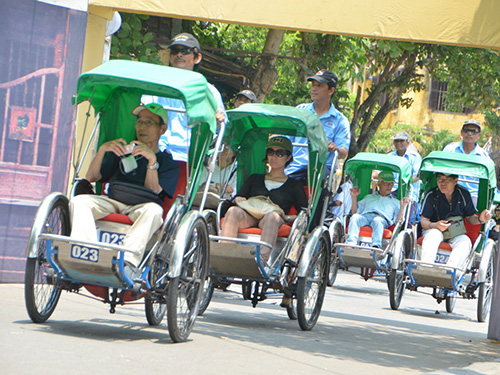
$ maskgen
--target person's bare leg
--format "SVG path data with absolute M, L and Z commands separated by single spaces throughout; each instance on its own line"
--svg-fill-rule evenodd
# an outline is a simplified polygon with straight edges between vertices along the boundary
M 226 237 L 237 238 L 238 230 L 241 228 L 247 228 L 251 227 L 256 226 L 258 221 L 241 208 L 236 206 L 232 206 L 227 212 L 225 216 L 221 232 L 221 236 Z
M 276 243 L 278 231 L 280 227 L 284 224 L 284 220 L 282 218 L 277 212 L 272 212 L 265 215 L 259 222 L 259 226 L 262 230 L 261 241 L 268 243 L 272 246 Z M 262 258 L 267 261 L 269 259 L 272 249 L 266 248 L 268 247 L 263 247 L 261 251 Z

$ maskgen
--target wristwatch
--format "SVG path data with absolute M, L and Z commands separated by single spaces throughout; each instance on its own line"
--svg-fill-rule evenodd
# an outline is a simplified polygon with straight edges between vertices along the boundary
M 159 168 L 159 164 L 157 160 L 153 165 L 147 167 L 148 169 L 153 170 L 157 170 Z

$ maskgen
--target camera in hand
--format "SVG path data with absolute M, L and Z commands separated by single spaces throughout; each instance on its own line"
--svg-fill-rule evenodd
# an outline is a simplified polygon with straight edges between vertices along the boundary
M 131 154 L 136 144 L 132 143 L 124 146 L 125 150 L 125 153 L 121 160 L 122 170 L 124 174 L 130 173 L 131 172 L 137 168 L 137 162 L 134 156 L 132 155 Z
M 131 154 L 136 145 L 133 143 L 129 144 L 124 146 L 125 150 L 125 151 L 124 155 L 126 156 Z

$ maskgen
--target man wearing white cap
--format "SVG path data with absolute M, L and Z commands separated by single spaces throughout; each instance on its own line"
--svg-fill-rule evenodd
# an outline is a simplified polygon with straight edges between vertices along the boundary
M 127 215 L 134 223 L 123 241 L 123 246 L 129 249 L 140 251 L 138 255 L 127 252 L 124 259 L 133 267 L 137 267 L 142 259 L 142 255 L 150 238 L 162 224 L 163 209 L 160 204 L 166 196 L 172 198 L 176 189 L 180 168 L 169 153 L 160 151 L 158 145 L 159 138 L 165 131 L 168 121 L 168 113 L 163 107 L 157 104 L 152 103 L 147 105 L 140 105 L 133 109 L 132 114 L 138 118 L 135 125 L 136 133 L 136 139 L 129 144 L 121 138 L 106 142 L 100 146 L 86 173 L 86 179 L 90 182 L 109 182 L 117 181 L 146 188 L 151 191 L 152 200 L 147 202 L 133 205 L 125 203 L 117 196 L 110 197 L 105 195 L 90 195 L 84 194 L 73 197 L 70 202 L 70 211 L 72 226 L 71 237 L 79 240 L 97 242 L 97 235 L 95 221 L 112 213 L 121 213 Z M 131 154 L 132 165 L 123 163 L 124 158 L 127 154 Z
M 447 145 L 443 150 L 443 151 L 489 157 L 489 154 L 481 147 L 477 143 L 481 135 L 481 126 L 480 122 L 474 119 L 469 119 L 464 122 L 461 130 L 462 142 L 454 142 Z M 471 194 L 474 205 L 477 205 L 478 191 L 478 180 L 467 176 L 460 175 L 458 184 L 466 188 Z
M 376 247 L 381 248 L 384 229 L 388 228 L 396 222 L 402 220 L 405 209 L 409 201 L 408 197 L 404 197 L 401 202 L 390 194 L 394 183 L 394 174 L 390 171 L 381 171 L 378 176 L 378 180 L 377 184 L 379 191 L 373 194 L 366 195 L 359 203 L 357 199 L 362 191 L 356 186 L 351 189 L 352 207 L 352 211 L 353 215 L 350 220 L 346 244 L 358 245 L 360 228 L 364 226 L 369 226 L 373 229 L 372 234 L 372 247 Z
M 411 173 L 413 181 L 412 188 L 410 194 L 411 205 L 410 206 L 410 221 L 413 225 L 414 217 L 419 198 L 420 186 L 420 178 L 417 176 L 421 165 L 422 159 L 418 152 L 413 151 L 409 148 L 410 142 L 410 138 L 407 132 L 403 131 L 399 131 L 394 135 L 393 140 L 395 151 L 391 152 L 390 155 L 402 157 L 407 160 L 411 167 Z M 398 185 L 396 180 L 393 189 L 393 194 L 397 191 Z
M 234 102 L 234 107 L 235 109 L 242 105 L 242 104 L 249 103 L 254 103 L 257 101 L 255 93 L 251 90 L 245 89 L 236 94 Z

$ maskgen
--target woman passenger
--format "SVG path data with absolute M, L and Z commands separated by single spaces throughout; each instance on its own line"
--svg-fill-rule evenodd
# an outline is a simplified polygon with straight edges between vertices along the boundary
M 307 198 L 301 182 L 285 175 L 284 170 L 286 166 L 292 162 L 292 154 L 293 146 L 288 138 L 281 136 L 271 136 L 268 141 L 266 149 L 266 156 L 264 160 L 270 167 L 269 172 L 265 174 L 253 174 L 244 183 L 232 201 L 236 204 L 251 197 L 258 196 L 268 196 L 273 203 L 279 207 L 279 211 L 266 214 L 261 220 L 255 218 L 238 206 L 233 206 L 227 211 L 222 228 L 222 236 L 236 238 L 239 229 L 259 226 L 262 230 L 261 241 L 268 243 L 272 246 L 276 243 L 278 230 L 283 224 L 294 222 L 296 215 L 285 215 L 293 204 L 298 211 L 308 206 Z M 272 250 L 264 246 L 261 251 L 262 260 L 268 261 Z

